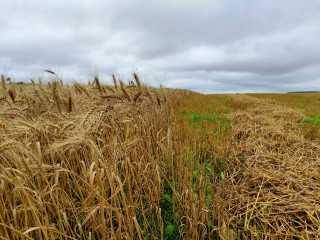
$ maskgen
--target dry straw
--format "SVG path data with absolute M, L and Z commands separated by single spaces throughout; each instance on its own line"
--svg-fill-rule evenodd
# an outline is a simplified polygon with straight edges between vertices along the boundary
M 320 179 L 319 169 L 320 165 L 320 147 L 298 135 L 300 122 L 305 116 L 289 108 L 278 106 L 267 100 L 259 100 L 246 96 L 232 96 L 237 102 L 252 106 L 244 111 L 239 111 L 230 115 L 233 125 L 233 134 L 232 145 L 234 161 L 238 162 L 233 169 L 232 176 L 229 183 L 229 196 L 225 203 L 230 209 L 231 218 L 238 219 L 238 225 L 242 220 L 245 228 L 249 230 L 249 226 L 257 226 L 252 231 L 263 239 L 272 233 L 282 236 L 305 238 L 319 236 L 320 198 L 320 183 L 315 179 Z

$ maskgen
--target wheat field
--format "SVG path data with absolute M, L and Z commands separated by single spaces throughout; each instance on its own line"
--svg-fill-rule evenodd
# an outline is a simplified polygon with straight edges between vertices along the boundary
M 190 91 L 160 87 L 154 88 L 142 83 L 135 72 L 127 85 L 113 74 L 113 85 L 101 84 L 98 75 L 87 84 L 66 84 L 52 71 L 46 70 L 54 79 L 44 84 L 41 79 L 28 84 L 16 84 L 5 76 L 1 75 L 0 117 L 0 239 L 320 239 L 320 147 L 316 139 L 310 139 L 303 127 L 304 113 L 288 106 L 281 105 L 269 99 L 260 99 L 246 95 L 203 95 Z

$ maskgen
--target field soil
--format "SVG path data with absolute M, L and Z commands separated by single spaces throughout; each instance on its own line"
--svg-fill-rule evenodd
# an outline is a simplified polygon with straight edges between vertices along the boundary
M 320 146 L 314 142 L 306 140 L 300 131 L 299 124 L 305 116 L 301 113 L 288 107 L 278 105 L 273 100 L 259 99 L 245 95 L 229 95 L 237 102 L 249 106 L 244 110 L 239 110 L 229 115 L 233 128 L 231 141 L 233 156 L 241 165 L 243 171 L 230 176 L 230 180 L 234 186 L 229 203 L 230 208 L 234 210 L 234 219 L 245 219 L 245 224 L 252 222 L 266 223 L 263 228 L 264 236 L 268 235 L 268 231 L 273 232 L 272 236 L 289 236 L 293 237 L 295 232 L 304 232 L 304 239 L 319 236 L 320 202 Z M 258 232 L 256 228 L 252 231 Z M 250 226 L 243 226 L 247 229 Z

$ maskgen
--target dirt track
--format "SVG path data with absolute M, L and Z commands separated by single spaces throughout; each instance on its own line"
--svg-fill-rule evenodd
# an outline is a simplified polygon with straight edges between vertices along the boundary
M 290 108 L 280 106 L 269 100 L 262 100 L 244 95 L 232 95 L 231 97 L 241 104 L 246 104 L 250 107 L 245 110 L 238 111 L 229 115 L 233 126 L 232 141 L 232 150 L 237 168 L 231 175 L 231 179 L 234 186 L 233 191 L 230 195 L 230 206 L 238 205 L 232 213 L 235 219 L 245 219 L 245 228 L 255 222 L 265 222 L 262 231 L 266 233 L 279 234 L 278 236 L 294 236 L 307 239 L 318 239 L 320 232 L 320 146 L 305 139 L 299 132 L 299 123 L 304 116 L 300 113 Z

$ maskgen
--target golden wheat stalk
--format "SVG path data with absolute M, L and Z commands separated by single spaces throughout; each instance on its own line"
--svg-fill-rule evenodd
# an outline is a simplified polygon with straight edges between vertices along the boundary
M 2 88 L 4 96 L 6 96 L 6 82 L 5 77 L 2 73 L 1 75 L 1 80 Z
M 61 85 L 62 86 L 63 86 L 63 82 L 61 78 L 54 72 L 50 70 L 44 70 L 44 72 L 46 72 L 56 76 L 59 81 L 59 82 Z
M 72 96 L 70 91 L 69 90 L 68 103 L 68 109 L 69 113 L 71 113 L 73 109 L 73 101 Z
M 8 92 L 9 95 L 13 102 L 15 102 L 15 94 L 14 90 L 10 89 Z
M 157 101 L 159 107 L 161 107 L 161 101 L 159 97 L 157 92 L 155 91 L 154 91 Z
M 142 90 L 142 85 L 140 81 L 139 77 L 136 72 L 133 73 L 134 77 L 134 78 L 140 91 Z
M 151 102 L 153 102 L 152 96 L 151 95 L 147 87 L 145 87 L 145 91 Z
M 58 87 L 58 83 L 59 82 L 55 81 L 53 83 L 53 97 L 58 109 L 59 113 L 61 113 L 61 100 L 59 96 Z
M 105 87 L 113 93 L 115 93 L 114 89 L 112 87 L 108 86 Z
M 142 94 L 142 92 L 140 91 L 135 95 L 133 100 L 136 105 L 136 103 L 137 101 Z
M 91 97 L 91 96 L 89 92 L 86 87 L 85 87 L 82 85 L 78 83 L 76 83 L 74 84 L 75 90 L 76 88 L 79 93 L 84 92 L 90 99 Z
M 98 77 L 96 76 L 95 75 L 94 81 L 100 93 L 104 92 L 103 91 L 103 89 L 101 85 Z
M 120 83 L 121 89 L 124 95 L 127 99 L 130 103 L 132 101 L 130 96 L 126 88 L 124 83 L 120 80 Z
M 117 90 L 118 88 L 117 80 L 114 74 L 112 76 L 114 84 L 115 89 Z
M 167 103 L 166 93 L 165 92 L 164 88 L 162 84 L 160 84 L 160 89 L 162 93 L 163 98 L 165 103 Z

